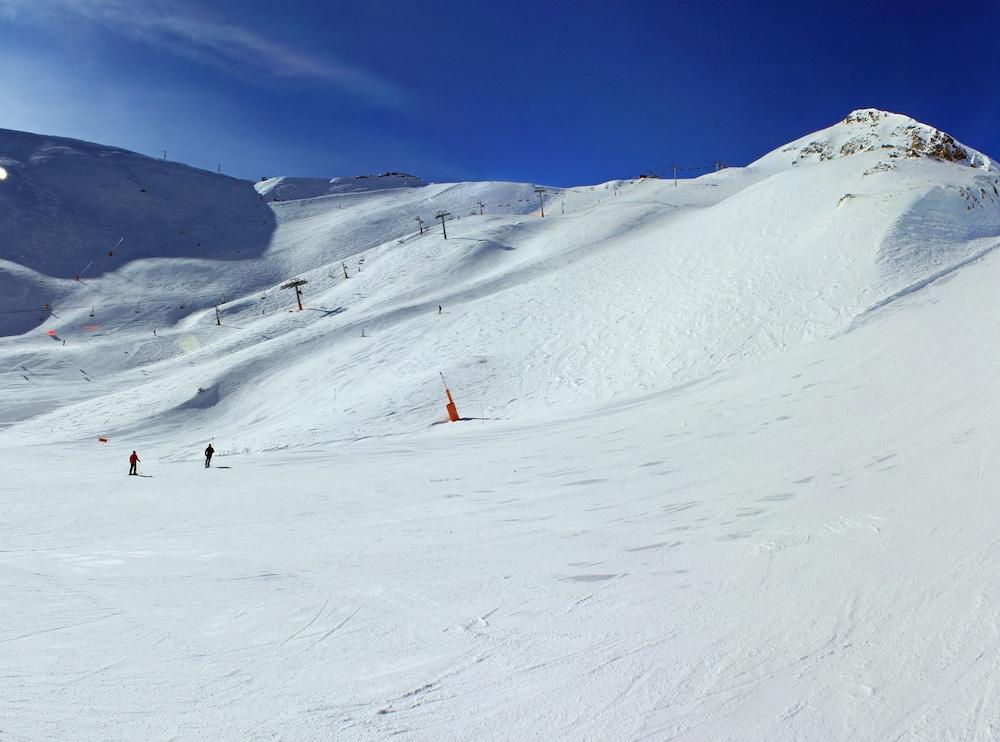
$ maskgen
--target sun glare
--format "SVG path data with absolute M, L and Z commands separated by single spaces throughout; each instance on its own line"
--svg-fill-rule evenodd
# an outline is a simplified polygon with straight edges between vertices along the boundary
M 0 181 L 4 181 L 7 177 L 7 173 L 6 169 L 1 166 L 0 167 Z

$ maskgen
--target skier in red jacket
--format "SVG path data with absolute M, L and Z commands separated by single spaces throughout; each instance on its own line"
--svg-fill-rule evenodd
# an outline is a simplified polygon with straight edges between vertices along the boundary
M 129 456 L 130 466 L 129 475 L 137 475 L 137 464 L 140 460 L 136 452 L 134 449 L 130 457 Z

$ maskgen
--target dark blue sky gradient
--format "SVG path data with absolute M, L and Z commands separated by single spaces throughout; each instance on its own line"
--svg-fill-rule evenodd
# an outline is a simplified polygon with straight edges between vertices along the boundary
M 337 2 L 297 3 L 167 0 L 148 3 L 142 18 L 115 11 L 117 0 L 52 1 L 0 0 L 0 126 L 82 138 L 176 160 L 250 179 L 281 174 L 329 177 L 387 170 L 408 170 L 431 180 L 502 179 L 571 186 L 667 169 L 670 164 L 705 165 L 717 160 L 743 165 L 786 142 L 842 119 L 851 109 L 871 106 L 901 112 L 943 129 L 989 155 L 1000 157 L 1000 55 L 992 41 L 1000 29 L 1000 3 L 972 3 L 954 10 L 939 3 L 545 2 Z M 250 38 L 236 57 L 226 51 L 234 35 Z M 199 38 L 201 25 L 216 29 L 206 44 Z M 186 31 L 173 31 L 178 18 Z

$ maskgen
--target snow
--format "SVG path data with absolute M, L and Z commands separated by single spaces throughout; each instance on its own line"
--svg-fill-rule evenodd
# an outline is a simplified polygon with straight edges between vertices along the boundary
M 869 108 L 852 111 L 841 123 L 802 138 L 766 155 L 751 166 L 761 168 L 781 168 L 806 162 L 822 161 L 853 156 L 860 153 L 879 153 L 890 166 L 893 160 L 931 156 L 935 159 L 959 163 L 996 174 L 997 168 L 989 157 L 956 141 L 948 134 L 904 115 Z
M 433 184 L 260 201 L 250 183 L 231 197 L 273 215 L 265 243 L 236 256 L 235 239 L 195 256 L 155 228 L 172 220 L 168 204 L 140 213 L 101 197 L 92 207 L 110 235 L 147 229 L 141 248 L 76 280 L 37 252 L 51 208 L 25 197 L 47 173 L 84 171 L 96 145 L 62 143 L 58 154 L 41 138 L 2 132 L 0 154 L 12 175 L 0 189 L 0 219 L 38 220 L 29 240 L 3 247 L 0 361 L 4 597 L 0 738 L 438 739 L 992 739 L 1000 735 L 1000 715 L 992 685 L 999 666 L 994 492 L 998 483 L 994 285 L 1000 277 L 1000 179 L 987 158 L 962 145 L 964 160 L 889 155 L 896 149 L 840 152 L 861 125 L 895 146 L 896 114 L 878 114 L 800 139 L 831 143 L 830 159 L 776 151 L 752 165 L 678 183 L 643 180 L 547 191 L 543 221 L 532 183 Z M 182 206 L 202 193 L 225 202 L 228 179 L 133 155 L 115 155 L 129 166 L 94 170 L 110 183 L 51 177 L 59 204 L 111 187 L 136 158 Z M 188 233 L 248 234 L 250 216 L 184 212 Z M 466 421 L 445 425 L 442 371 Z M 304 277 L 305 312 L 279 284 Z M 212 470 L 202 468 L 200 452 L 211 440 L 217 451 Z M 146 477 L 124 479 L 132 448 Z M 451 210 L 447 242 L 433 216 Z M 23 150 L 51 152 L 35 166 Z
M 264 178 L 255 185 L 256 190 L 270 201 L 299 200 L 340 193 L 362 193 L 390 189 L 417 187 L 427 185 L 424 181 L 418 177 L 402 173 L 377 174 L 329 179 L 293 177 Z

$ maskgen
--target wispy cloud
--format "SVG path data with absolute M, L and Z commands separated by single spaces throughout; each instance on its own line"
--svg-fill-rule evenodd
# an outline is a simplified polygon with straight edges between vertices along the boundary
M 401 108 L 407 106 L 407 96 L 396 84 L 357 65 L 346 64 L 326 56 L 315 55 L 268 39 L 243 26 L 204 16 L 174 0 L 148 0 L 138 3 L 127 0 L 0 0 L 0 14 L 11 20 L 48 24 L 62 23 L 68 18 L 80 18 L 127 38 L 149 44 L 175 54 L 232 73 L 268 78 L 307 78 L 324 81 L 368 103 L 388 108 Z

